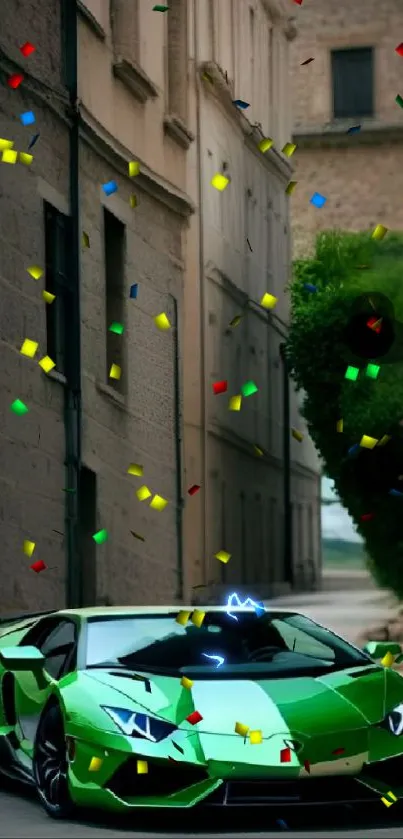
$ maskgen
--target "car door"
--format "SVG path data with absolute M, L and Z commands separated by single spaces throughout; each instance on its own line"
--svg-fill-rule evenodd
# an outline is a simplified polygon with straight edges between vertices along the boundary
M 35 738 L 40 716 L 54 684 L 76 667 L 77 640 L 77 627 L 72 620 L 63 618 L 41 620 L 24 638 L 22 645 L 34 645 L 44 654 L 44 679 L 38 681 L 37 675 L 29 671 L 14 673 L 15 681 L 15 703 L 17 722 L 16 734 L 20 742 L 20 747 L 28 756 L 32 757 Z

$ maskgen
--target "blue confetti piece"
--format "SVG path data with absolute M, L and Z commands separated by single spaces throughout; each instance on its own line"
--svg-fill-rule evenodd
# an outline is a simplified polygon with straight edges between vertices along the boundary
M 318 208 L 322 208 L 326 202 L 327 198 L 317 192 L 315 192 L 312 196 L 310 200 L 310 203 L 314 206 Z
M 130 297 L 131 299 L 135 299 L 137 298 L 138 290 L 138 283 L 134 284 L 130 287 Z
M 28 146 L 28 151 L 35 145 L 40 136 L 40 133 L 36 133 L 38 134 L 33 135 Z
M 289 829 L 287 823 L 282 819 L 277 819 L 276 822 L 277 825 L 283 829 L 287 830 Z
M 351 447 L 350 447 L 348 451 L 348 455 L 351 456 L 355 454 L 360 450 L 360 445 L 358 444 L 356 444 Z
M 353 134 L 358 133 L 361 129 L 361 125 L 356 125 L 349 128 L 346 133 L 349 134 Z
M 239 108 L 243 110 L 247 109 L 249 107 L 249 103 L 239 99 L 235 100 L 233 100 L 232 104 Z
M 391 489 L 389 492 L 389 495 L 396 497 L 403 497 L 403 492 L 399 491 L 395 489 Z
M 108 196 L 114 193 L 118 190 L 118 186 L 114 180 L 112 180 L 102 185 L 102 188 L 106 195 Z
M 314 285 L 310 283 L 304 283 L 304 288 L 311 293 L 313 293 L 317 292 L 317 287 Z
M 256 603 L 255 606 L 255 612 L 258 617 L 259 617 L 266 612 L 263 602 L 259 603 Z
M 31 111 L 27 111 L 29 112 L 25 112 L 20 115 L 20 119 L 23 126 L 28 126 L 34 124 L 36 120 L 35 117 L 34 113 Z

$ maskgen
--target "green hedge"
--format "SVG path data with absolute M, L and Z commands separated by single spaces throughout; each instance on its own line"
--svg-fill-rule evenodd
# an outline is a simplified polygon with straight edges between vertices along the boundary
M 349 234 L 335 231 L 318 235 L 314 257 L 295 262 L 290 292 L 291 296 L 291 323 L 287 348 L 287 354 L 292 374 L 298 388 L 305 391 L 303 412 L 311 436 L 324 463 L 325 472 L 334 482 L 342 503 L 350 514 L 365 542 L 370 569 L 379 583 L 391 588 L 403 599 L 403 498 L 389 496 L 388 475 L 396 462 L 401 461 L 403 474 L 403 429 L 398 423 L 403 417 L 403 350 L 401 362 L 382 365 L 378 378 L 373 381 L 362 372 L 355 383 L 344 378 L 348 362 L 343 333 L 355 298 L 367 291 L 384 293 L 394 305 L 395 317 L 403 323 L 403 235 L 388 233 L 383 241 L 373 240 L 369 234 Z M 363 434 L 379 439 L 387 433 L 393 438 L 386 446 L 369 451 L 362 449 L 357 457 L 348 456 L 349 447 L 360 441 Z M 343 433 L 337 433 L 336 424 L 341 417 L 345 423 Z M 305 290 L 304 282 L 317 286 L 316 294 Z M 374 514 L 373 520 L 362 522 L 361 516 L 368 513 Z

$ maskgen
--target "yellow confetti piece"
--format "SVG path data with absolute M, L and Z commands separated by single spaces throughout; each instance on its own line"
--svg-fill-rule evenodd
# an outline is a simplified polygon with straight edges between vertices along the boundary
M 239 722 L 235 722 L 235 733 L 236 733 L 244 737 L 248 734 L 249 728 L 248 726 L 243 724 Z
M 34 358 L 38 348 L 39 344 L 36 342 L 29 339 L 25 339 L 22 345 L 20 350 L 20 354 L 30 358 Z
M 385 667 L 388 668 L 392 666 L 394 662 L 394 656 L 389 650 L 382 659 L 381 658 L 380 664 Z
M 261 299 L 260 301 L 260 305 L 264 308 L 268 310 L 269 310 L 273 309 L 276 304 L 278 300 L 278 298 L 271 294 L 267 293 L 265 293 Z
M 154 318 L 154 321 L 158 329 L 162 330 L 167 330 L 171 328 L 171 324 L 166 314 L 165 313 L 161 313 Z
M 36 280 L 40 279 L 44 272 L 43 271 L 39 266 L 34 265 L 27 268 L 27 272 Z
M 19 162 L 25 165 L 29 166 L 33 161 L 33 155 L 23 152 L 19 152 L 18 154 L 18 158 Z
M 285 192 L 287 195 L 291 195 L 295 189 L 296 186 L 298 182 L 296 181 L 290 181 L 286 188 Z
M 229 179 L 224 175 L 220 173 L 216 173 L 213 177 L 211 181 L 211 185 L 219 191 L 223 191 L 227 187 L 229 183 Z
M 372 234 L 371 238 L 375 239 L 376 240 L 381 240 L 385 237 L 387 232 L 388 232 L 388 228 L 382 225 L 383 224 L 378 224 L 375 228 Z
M 234 327 L 238 326 L 241 321 L 243 316 L 242 315 L 238 315 L 234 317 L 229 324 L 229 327 L 236 328 Z
M 232 411 L 239 411 L 241 410 L 242 400 L 242 396 L 240 395 L 235 395 L 230 398 L 229 403 L 229 410 Z
M 144 485 L 137 490 L 136 493 L 137 498 L 141 501 L 147 500 L 152 494 L 148 487 Z
M 55 299 L 57 297 L 53 294 L 45 290 L 42 291 L 42 296 L 45 302 L 49 304 L 51 304 Z
M 178 614 L 176 618 L 176 622 L 181 625 L 185 626 L 189 619 L 191 614 L 192 614 L 191 611 L 181 610 Z
M 8 150 L 13 148 L 14 142 L 6 139 L 0 138 L 0 151 Z
M 99 771 L 103 763 L 102 759 L 98 757 L 92 757 L 89 766 L 89 770 L 90 772 L 94 772 Z
M 259 447 L 260 446 L 254 445 L 254 450 L 257 455 L 261 457 L 264 455 L 264 451 Z
M 385 797 L 381 797 L 381 801 L 388 807 L 392 805 L 393 803 L 397 801 L 397 797 L 390 791 L 389 792 L 385 794 L 392 800 L 390 801 Z
M 282 153 L 289 158 L 290 157 L 292 156 L 295 151 L 297 147 L 296 144 L 294 144 L 289 142 L 287 143 L 286 143 L 282 149 Z
M 263 153 L 272 148 L 274 141 L 270 138 L 265 138 L 260 141 L 258 145 L 259 150 Z
M 252 730 L 254 731 L 250 731 L 249 738 L 250 736 L 250 743 L 253 744 L 258 744 L 262 743 L 263 739 L 261 730 Z
M 341 419 L 337 421 L 336 428 L 337 432 L 341 433 L 343 432 L 344 424 L 343 419 Z
M 378 439 L 365 435 L 363 435 L 360 442 L 360 446 L 368 449 L 372 449 L 377 445 L 378 441 Z
M 147 774 L 148 772 L 148 762 L 144 760 L 137 760 L 137 774 Z
M 228 563 L 229 559 L 231 558 L 231 554 L 223 550 L 220 550 L 216 555 L 215 553 L 215 558 L 224 563 L 224 564 Z
M 168 503 L 168 501 L 159 495 L 155 494 L 150 504 L 150 508 L 160 511 L 164 510 Z
M 35 548 L 36 543 L 28 540 L 24 540 L 23 545 L 23 551 L 26 556 L 30 558 L 33 555 Z
M 87 234 L 84 230 L 82 233 L 82 243 L 83 247 L 85 247 L 89 248 L 90 246 L 90 239 L 88 233 Z
M 49 373 L 56 365 L 54 361 L 48 356 L 45 356 L 38 362 L 39 366 L 43 369 L 45 373 Z
M 191 617 L 191 621 L 196 627 L 200 628 L 204 620 L 206 613 L 206 612 L 199 610 L 195 609 Z
M 296 441 L 301 442 L 303 441 L 304 435 L 299 431 L 295 429 L 291 429 L 292 436 Z
M 139 464 L 133 463 L 131 464 L 130 464 L 127 470 L 127 473 L 131 475 L 138 476 L 143 476 L 143 466 Z
M 140 172 L 140 166 L 139 162 L 135 161 L 130 161 L 128 165 L 129 176 L 132 177 L 137 176 Z
M 15 151 L 11 149 L 4 149 L 2 153 L 2 161 L 3 163 L 14 164 L 16 163 L 18 154 L 17 151 Z
M 121 376 L 121 368 L 119 365 L 113 364 L 112 363 L 109 375 L 110 378 L 116 380 L 120 380 Z
M 137 207 L 138 201 L 137 203 L 137 198 L 135 194 L 131 194 L 129 200 L 130 206 L 133 210 L 134 209 Z
M 181 679 L 181 683 L 180 681 L 181 686 L 187 689 L 191 689 L 194 683 L 193 681 L 184 676 Z
M 391 440 L 391 436 L 387 435 L 385 435 L 379 440 L 378 445 L 378 447 L 383 446 Z

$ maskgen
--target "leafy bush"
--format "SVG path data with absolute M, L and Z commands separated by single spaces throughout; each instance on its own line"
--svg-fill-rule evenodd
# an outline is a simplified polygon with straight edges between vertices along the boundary
M 325 232 L 318 235 L 314 257 L 295 262 L 291 292 L 291 323 L 287 348 L 287 355 L 293 377 L 298 388 L 305 391 L 303 411 L 311 436 L 324 462 L 325 472 L 334 482 L 342 503 L 346 507 L 365 543 L 370 569 L 380 584 L 391 588 L 403 599 L 403 498 L 389 495 L 390 488 L 403 490 L 403 479 L 399 484 L 399 474 L 403 475 L 403 429 L 400 423 L 403 417 L 403 326 L 399 331 L 393 350 L 394 363 L 386 363 L 391 355 L 379 360 L 380 372 L 376 381 L 365 375 L 366 361 L 353 358 L 346 345 L 344 331 L 356 298 L 367 292 L 381 292 L 392 302 L 396 321 L 403 320 L 403 236 L 389 233 L 383 241 L 375 241 L 367 234 L 349 234 L 341 232 Z M 390 441 L 371 450 L 360 448 L 353 455 L 350 448 L 359 442 L 364 434 L 380 440 L 384 435 L 390 435 Z M 356 381 L 346 380 L 345 373 L 348 363 L 360 368 L 360 375 Z M 304 282 L 317 286 L 317 293 L 311 293 L 304 288 Z M 343 419 L 343 432 L 339 433 L 336 427 L 338 419 Z M 362 520 L 362 515 L 373 514 L 372 520 Z

